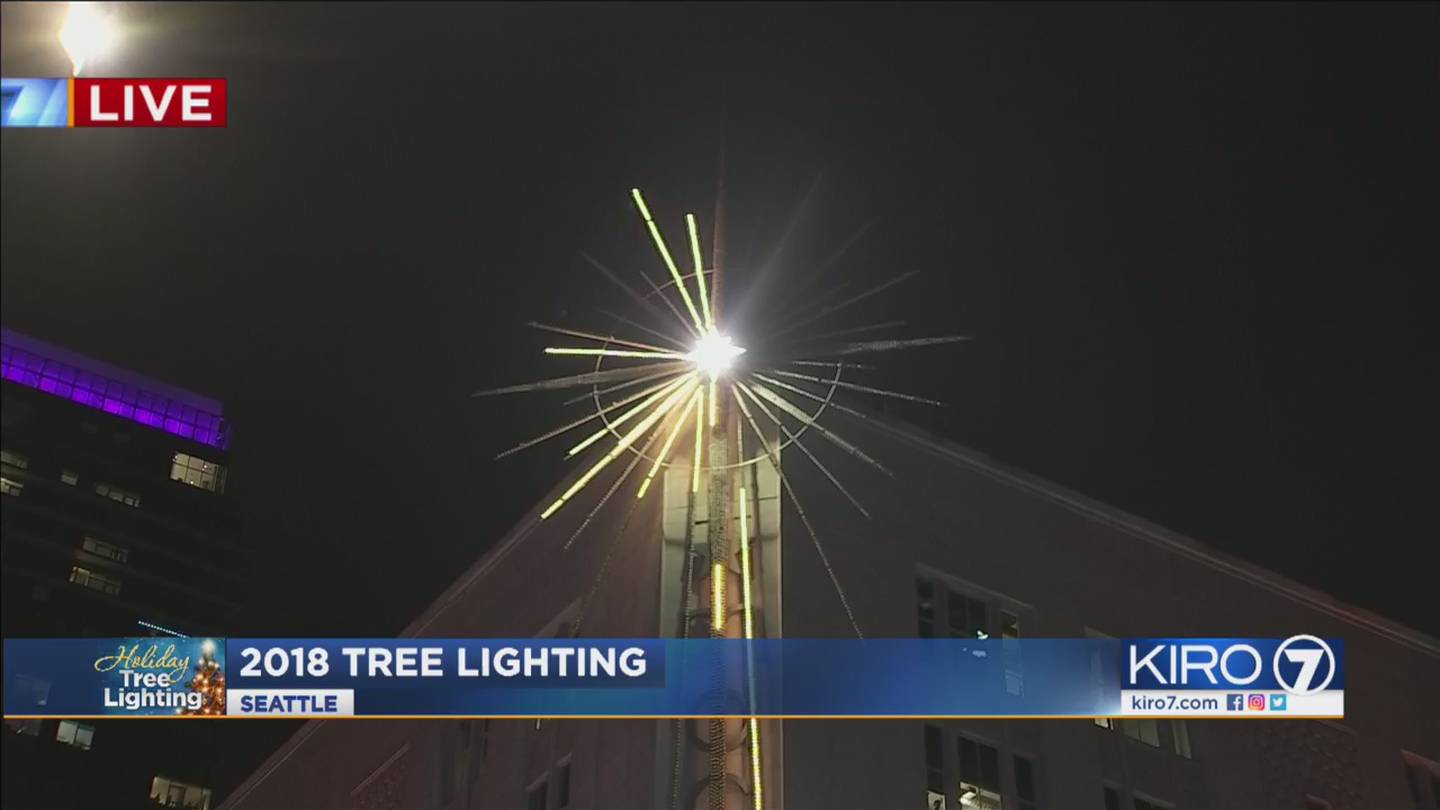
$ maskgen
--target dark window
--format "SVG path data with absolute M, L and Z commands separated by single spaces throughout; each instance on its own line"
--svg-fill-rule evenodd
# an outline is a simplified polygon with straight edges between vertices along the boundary
M 958 593 L 952 590 L 947 593 L 950 636 L 954 638 L 983 638 L 988 636 L 988 611 L 985 602 Z
M 1320 798 L 1312 795 L 1305 796 L 1305 810 L 1333 810 L 1331 803 L 1326 800 Z
M 547 783 L 543 780 L 527 791 L 526 804 L 526 810 L 546 810 L 548 797 L 547 792 Z
M 1036 806 L 1034 767 L 1032 761 L 1025 757 L 1018 756 L 1014 758 L 1016 793 L 1020 810 L 1035 810 Z
M 1120 810 L 1120 795 L 1118 790 L 1114 787 L 1108 785 L 1104 787 L 1104 810 Z
M 556 807 L 560 810 L 566 810 L 570 805 L 570 799 L 571 787 L 570 783 L 571 767 L 570 760 L 559 764 L 555 778 L 557 789 Z
M 924 579 L 916 579 L 916 588 L 918 619 L 918 635 L 922 638 L 931 638 L 935 636 L 935 617 L 934 586 L 932 582 Z
M 1160 803 L 1142 798 L 1137 796 L 1133 798 L 1133 806 L 1134 810 L 1171 810 L 1168 806 Z
M 941 729 L 927 724 L 924 728 L 925 762 L 926 768 L 926 810 L 945 810 L 945 794 L 943 764 L 943 738 Z

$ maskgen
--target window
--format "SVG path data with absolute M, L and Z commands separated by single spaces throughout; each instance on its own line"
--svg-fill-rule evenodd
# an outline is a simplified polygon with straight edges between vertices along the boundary
M 173 458 L 171 480 L 180 481 L 191 486 L 212 492 L 223 492 L 226 473 L 224 466 L 190 455 L 177 452 Z
M 29 736 L 38 737 L 44 720 L 38 719 L 34 719 L 18 720 L 8 719 L 3 722 L 14 733 Z
M 982 601 L 953 591 L 947 593 L 949 628 L 949 635 L 953 638 L 988 638 L 989 634 L 987 605 Z
M 29 460 L 27 456 L 7 450 L 0 450 L 0 462 L 21 469 L 27 469 Z
M 933 638 L 935 634 L 935 618 L 934 583 L 927 579 L 917 578 L 916 583 L 916 589 L 918 620 L 918 636 L 922 638 Z
M 1304 806 L 1305 810 L 1333 810 L 1332 804 L 1328 801 L 1312 795 L 1306 795 L 1304 801 Z
M 1411 796 L 1416 810 L 1440 810 L 1440 764 L 1409 752 L 1402 750 L 1402 759 Z
M 183 810 L 209 810 L 211 795 L 210 789 L 179 782 L 162 776 L 156 776 L 152 781 L 152 787 L 149 798 L 164 808 L 179 808 Z
M 67 485 L 74 486 L 78 483 L 79 477 L 77 472 L 69 469 L 62 470 L 61 479 L 62 483 Z
M 1173 746 L 1176 754 L 1188 759 L 1192 757 L 1191 745 L 1186 720 L 1171 720 Z
M 571 773 L 571 762 L 568 757 L 557 766 L 555 782 L 556 786 L 556 810 L 566 810 L 570 807 L 571 793 L 570 777 Z
M 1114 721 L 1114 725 L 1128 737 L 1154 747 L 1159 747 L 1159 725 L 1157 720 L 1152 718 L 1134 718 Z
M 1173 810 L 1170 806 L 1157 800 L 1150 799 L 1136 795 L 1133 799 L 1133 810 Z
M 533 785 L 527 790 L 526 797 L 526 810 L 547 810 L 548 802 L 547 783 L 543 777 L 540 781 Z
M 7 477 L 0 477 L 0 493 L 10 496 L 19 496 L 23 491 L 24 483 Z
M 1037 805 L 1035 787 L 1034 763 L 1029 759 L 1018 755 L 1014 757 L 1016 793 L 1019 810 L 1036 810 Z
M 959 765 L 959 804 L 966 810 L 1003 810 L 1004 806 L 999 783 L 998 749 L 962 736 L 957 738 Z
M 140 503 L 140 495 L 124 490 L 103 482 L 97 482 L 94 487 L 96 494 L 138 509 Z
M 92 747 L 95 728 L 93 726 L 68 720 L 61 720 L 57 728 L 56 741 L 87 751 Z
M 89 570 L 81 567 L 72 567 L 69 579 L 70 582 L 104 593 L 114 595 L 119 593 L 121 588 L 121 581 Z
M 943 763 L 943 738 L 941 728 L 927 724 L 924 728 L 925 761 L 926 769 L 926 810 L 945 810 L 945 793 Z
M 1104 810 L 1120 810 L 1121 806 L 1120 799 L 1120 795 L 1118 790 L 1115 786 L 1106 785 L 1103 789 L 1103 802 Z
M 128 549 L 91 537 L 86 536 L 82 543 L 83 550 L 91 553 L 117 562 L 124 563 L 128 561 Z

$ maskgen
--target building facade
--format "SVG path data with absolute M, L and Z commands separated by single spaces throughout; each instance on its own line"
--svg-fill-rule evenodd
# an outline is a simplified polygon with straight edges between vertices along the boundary
M 1348 655 L 1346 717 L 1343 721 L 969 720 L 763 721 L 765 807 L 816 810 L 903 808 L 942 810 L 1281 808 L 1292 810 L 1436 809 L 1440 796 L 1440 642 L 1109 507 L 905 426 L 841 420 L 839 429 L 895 474 L 888 479 L 817 442 L 809 445 L 864 503 L 871 517 L 860 516 L 802 454 L 786 451 L 782 463 L 861 629 L 870 637 L 985 634 L 1011 637 L 1156 636 L 1286 636 L 1298 633 L 1343 637 Z M 496 808 L 551 810 L 708 806 L 691 764 L 707 730 L 692 722 L 470 719 L 446 721 L 310 721 L 225 800 L 225 809 L 354 808 L 365 810 Z M 685 547 L 679 540 L 705 512 L 686 498 L 695 489 L 682 469 L 664 478 L 664 494 L 633 510 L 621 501 L 601 509 L 568 551 L 563 547 L 600 498 L 593 492 L 542 523 L 531 515 L 458 579 L 405 632 L 414 637 L 575 635 L 599 637 L 672 635 L 705 612 L 705 598 L 677 584 Z M 854 632 L 801 517 L 775 481 L 757 472 L 756 543 L 763 584 L 757 620 L 766 635 L 844 637 Z M 726 806 L 753 806 L 752 790 L 738 779 Z
M 3 559 L 3 623 L 5 637 L 122 637 L 222 633 L 231 626 L 239 598 L 245 561 L 240 545 L 238 513 L 225 493 L 230 463 L 228 429 L 218 402 L 6 329 L 3 333 L 3 498 L 0 519 Z M 7 721 L 3 788 L 6 807 L 183 807 L 208 810 L 217 728 L 205 722 L 107 721 Z M 46 684 L 22 676 L 13 687 L 45 691 Z

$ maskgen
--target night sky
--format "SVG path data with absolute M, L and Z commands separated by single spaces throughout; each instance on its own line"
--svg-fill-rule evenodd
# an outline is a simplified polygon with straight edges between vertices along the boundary
M 796 234 L 774 266 L 800 273 L 869 224 L 835 272 L 860 284 L 914 268 L 923 272 L 873 312 L 909 319 L 912 333 L 968 332 L 975 342 L 887 364 L 887 375 L 950 405 L 891 411 L 997 458 L 1412 625 L 1440 633 L 1434 602 L 1433 444 L 1435 353 L 1421 344 L 1420 277 L 1440 269 L 1437 70 L 1440 6 L 1371 5 L 841 6 L 124 6 L 129 36 L 96 74 L 223 76 L 230 80 L 227 130 L 5 131 L 3 138 L 3 324 L 222 399 L 235 429 L 230 493 L 242 502 L 256 585 L 241 630 L 258 636 L 394 634 L 568 470 L 552 446 L 496 463 L 492 455 L 560 419 L 560 396 L 474 401 L 469 392 L 556 373 L 526 319 L 604 327 L 593 307 L 624 305 L 578 251 L 620 267 L 660 271 L 627 191 L 642 186 L 663 226 L 678 237 L 685 210 L 711 218 L 721 141 L 726 144 L 731 266 L 740 274 L 765 262 L 793 220 Z M 64 75 L 57 7 L 4 5 L 3 74 Z

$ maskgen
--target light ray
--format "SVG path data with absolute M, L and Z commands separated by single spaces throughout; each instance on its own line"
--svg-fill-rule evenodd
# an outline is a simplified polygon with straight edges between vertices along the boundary
M 657 383 L 657 384 L 598 409 L 597 411 L 579 419 L 567 423 L 523 442 L 498 454 L 495 458 L 500 459 L 549 439 L 560 435 L 595 419 L 600 418 L 605 413 L 624 406 L 640 398 L 664 388 L 669 383 Z
M 870 417 L 861 411 L 846 406 L 827 398 L 782 381 L 768 377 L 763 374 L 756 372 L 754 377 L 776 387 L 793 392 L 837 410 L 867 421 L 873 421 Z M 821 384 L 828 384 L 830 381 L 825 381 Z
M 864 635 L 860 628 L 841 585 L 818 536 L 794 490 L 780 465 L 780 461 L 776 455 L 763 440 L 763 436 L 743 398 L 736 398 L 735 402 L 756 435 L 762 437 L 761 446 L 776 472 L 784 489 L 808 533 L 825 569 L 849 622 L 857 636 L 863 639 Z
M 625 451 L 638 437 L 645 434 L 661 418 L 672 409 L 682 394 L 688 391 L 688 386 L 683 386 L 671 392 L 661 406 L 647 416 L 628 433 L 618 441 L 614 447 L 566 490 L 563 494 L 540 514 L 540 519 L 544 520 L 560 508 L 572 497 L 582 489 L 602 470 L 621 453 Z
M 704 323 L 697 310 L 686 286 L 656 224 L 649 211 L 638 188 L 632 188 L 632 197 L 647 226 L 658 251 L 663 259 L 690 314 L 697 329 L 704 329 Z
M 688 370 L 685 363 L 678 362 L 671 364 L 651 364 L 583 373 L 493 389 L 482 390 L 472 393 L 471 397 L 482 397 L 525 392 L 569 388 L 623 380 L 653 372 L 657 369 L 668 366 L 674 373 Z
M 561 404 L 569 405 L 593 398 L 597 399 L 597 406 L 599 396 L 614 392 L 632 386 L 642 384 L 646 382 L 684 372 L 675 368 L 667 368 L 667 369 L 633 379 L 624 381 L 611 386 L 592 390 L 566 400 Z
M 959 335 L 950 335 L 924 338 L 868 341 L 844 344 L 832 350 L 816 352 L 822 355 L 843 355 L 861 353 L 889 351 L 903 349 L 960 342 L 971 340 L 971 336 Z
M 685 350 L 685 344 L 671 335 L 666 334 L 606 309 L 597 308 L 597 312 L 616 321 L 645 332 L 669 343 L 677 349 Z
M 796 343 L 808 343 L 871 331 L 878 331 L 883 329 L 903 327 L 907 322 L 903 320 L 891 320 L 893 321 L 880 322 L 862 326 L 843 329 L 798 338 Z
M 699 290 L 701 309 L 704 316 L 704 326 L 707 332 L 714 331 L 713 313 L 710 306 L 696 221 L 693 214 L 686 215 L 688 233 L 691 246 L 696 279 Z
M 660 391 L 654 393 L 615 420 L 607 423 L 606 426 L 596 431 L 569 450 L 566 456 L 574 456 L 605 436 L 611 434 L 614 430 L 645 410 L 667 392 L 671 392 L 685 381 L 694 378 L 693 373 L 679 377 L 664 386 Z
M 613 357 L 618 358 L 637 358 L 682 360 L 687 359 L 685 355 L 677 352 L 621 350 L 593 348 L 571 347 L 545 347 L 544 353 L 552 355 Z
M 664 461 L 669 455 L 672 447 L 681 430 L 686 423 L 691 402 L 687 402 L 685 407 L 664 442 L 636 495 L 637 499 L 643 498 Z M 698 400 L 702 395 L 701 390 L 697 388 L 696 392 L 692 396 L 692 401 L 698 405 Z
M 596 505 L 589 512 L 562 547 L 562 550 L 568 550 L 579 536 L 585 530 L 604 507 L 649 451 L 659 436 L 659 431 L 654 431 L 639 453 L 634 455 L 623 471 L 615 479 Z
M 808 375 L 776 369 L 770 369 L 771 374 L 827 385 L 835 385 L 852 390 L 938 406 L 945 405 L 939 401 L 917 396 L 859 384 L 827 380 Z
M 803 360 L 789 360 L 788 363 L 792 365 L 810 366 L 830 368 L 851 368 L 859 370 L 872 370 L 877 367 L 866 364 L 831 361 Z
M 764 386 L 756 385 L 755 389 L 760 395 L 803 424 L 815 430 L 845 451 L 866 462 L 890 477 L 895 477 L 888 469 L 863 451 L 816 421 L 809 415 L 788 400 Z
M 871 517 L 870 513 L 822 462 L 804 444 L 797 435 L 793 434 L 773 412 L 745 385 L 737 383 L 741 392 L 750 397 L 752 401 L 766 414 L 784 434 L 794 446 L 800 449 L 825 476 L 867 519 Z
M 589 263 L 604 275 L 607 279 L 620 288 L 632 298 L 643 308 L 655 316 L 661 324 L 668 320 L 662 311 L 651 301 L 645 296 L 633 289 L 611 270 L 592 256 L 582 251 L 581 255 Z M 693 336 L 697 334 L 680 313 L 672 307 L 672 311 L 679 321 L 682 327 Z M 653 287 L 653 282 L 642 273 L 640 275 Z
M 792 332 L 800 327 L 821 319 L 844 309 L 858 302 L 914 277 L 918 275 L 919 271 L 909 271 L 898 276 L 892 278 L 862 293 L 856 295 L 838 304 L 826 306 L 818 313 L 809 317 L 791 323 L 785 328 L 773 334 L 772 337 L 778 337 Z
M 702 336 L 703 330 L 697 328 L 690 323 L 676 306 L 669 296 L 664 293 L 663 289 L 647 276 L 642 276 L 651 289 L 654 295 L 660 299 L 671 312 L 682 324 L 690 335 L 696 339 Z
M 558 334 L 593 340 L 607 344 L 615 343 L 633 348 L 671 354 L 672 350 L 636 341 L 629 340 L 612 335 L 606 335 L 530 321 L 524 324 L 529 327 Z

